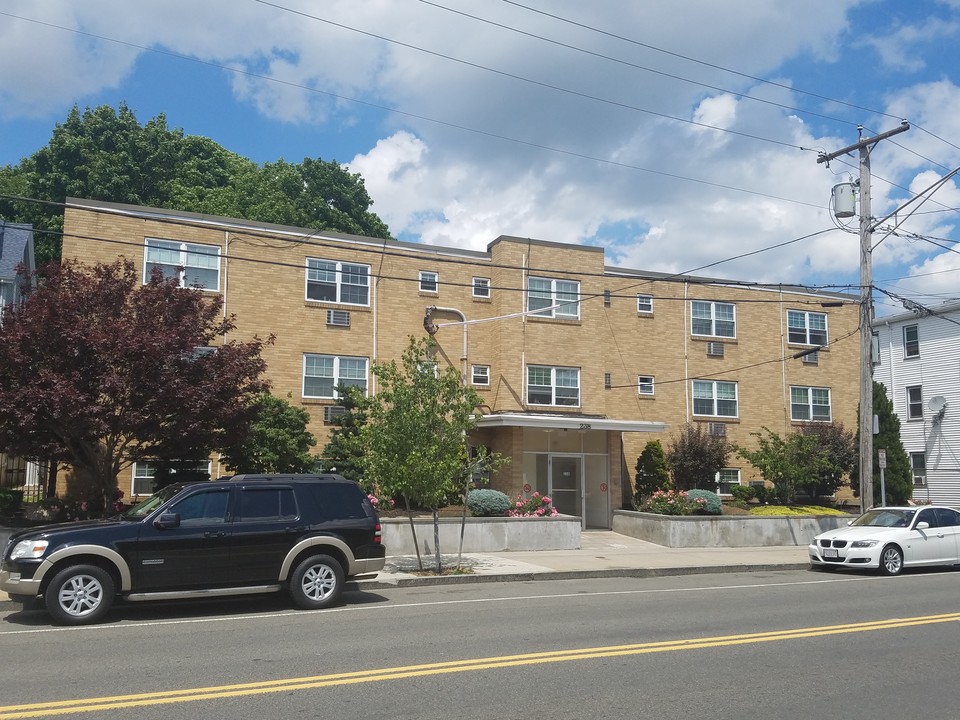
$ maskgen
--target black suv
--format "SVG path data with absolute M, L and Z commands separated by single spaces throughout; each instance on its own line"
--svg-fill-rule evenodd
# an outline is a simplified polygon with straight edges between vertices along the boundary
M 117 597 L 132 601 L 266 593 L 287 588 L 297 606 L 308 609 L 325 608 L 337 602 L 347 577 L 379 571 L 386 562 L 379 520 L 365 493 L 353 482 L 336 475 L 247 475 L 222 480 L 171 485 L 120 515 L 110 519 L 56 524 L 17 532 L 11 536 L 3 554 L 0 569 L 0 590 L 25 603 L 41 595 L 48 612 L 58 623 L 77 625 L 102 620 Z

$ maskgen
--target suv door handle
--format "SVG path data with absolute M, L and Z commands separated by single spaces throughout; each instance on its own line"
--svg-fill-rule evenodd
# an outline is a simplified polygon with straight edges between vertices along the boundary
M 214 538 L 225 537 L 226 533 L 223 531 L 209 531 L 204 533 L 204 537 L 209 538 Z

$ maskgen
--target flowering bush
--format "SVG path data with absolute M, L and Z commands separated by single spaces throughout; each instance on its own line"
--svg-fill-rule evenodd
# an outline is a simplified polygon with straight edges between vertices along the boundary
M 638 510 L 645 512 L 667 515 L 689 515 L 698 512 L 708 502 L 703 498 L 692 498 L 688 496 L 687 492 L 671 490 L 657 490 L 642 503 Z
M 538 492 L 534 492 L 529 498 L 525 498 L 521 495 L 517 497 L 513 507 L 507 511 L 507 516 L 524 517 L 546 517 L 559 515 L 559 512 L 552 505 L 552 499 L 548 496 L 542 495 Z
M 367 494 L 368 499 L 375 510 L 392 510 L 395 505 L 395 501 L 391 498 L 380 498 L 376 495 L 372 493 Z

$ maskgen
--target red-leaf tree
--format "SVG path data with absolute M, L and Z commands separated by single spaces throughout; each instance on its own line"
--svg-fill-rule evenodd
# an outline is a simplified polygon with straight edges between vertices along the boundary
M 264 342 L 256 338 L 249 342 L 221 342 L 235 328 L 232 317 L 223 317 L 221 296 L 179 286 L 178 278 L 163 278 L 159 270 L 144 284 L 131 261 L 89 267 L 76 262 L 46 265 L 37 272 L 35 288 L 28 287 L 24 304 L 5 308 L 0 327 L 0 450 L 28 458 L 56 460 L 71 465 L 74 481 L 107 499 L 115 489 L 117 475 L 135 461 L 159 458 L 201 458 L 244 435 L 250 423 L 254 397 L 267 389 L 261 352 Z M 216 344 L 216 351 L 197 351 Z

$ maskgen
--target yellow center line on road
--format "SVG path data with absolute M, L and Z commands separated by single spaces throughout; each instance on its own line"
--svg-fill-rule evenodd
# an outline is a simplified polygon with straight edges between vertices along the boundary
M 0 706 L 0 720 L 41 717 L 209 700 L 391 680 L 518 666 L 729 646 L 883 630 L 960 621 L 960 613 L 889 619 L 878 621 L 733 635 L 532 653 L 423 664 L 256 682 L 116 696 L 97 697 L 16 705 Z

